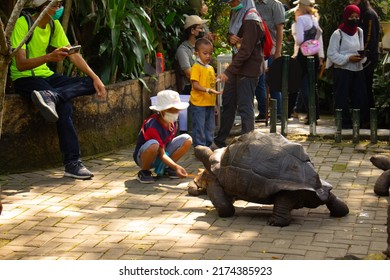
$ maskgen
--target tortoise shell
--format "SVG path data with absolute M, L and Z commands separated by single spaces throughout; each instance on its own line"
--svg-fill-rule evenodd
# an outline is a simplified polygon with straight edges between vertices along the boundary
M 315 192 L 322 201 L 326 201 L 332 188 L 330 184 L 320 179 L 308 155 L 300 144 L 291 142 L 279 134 L 265 134 L 258 130 L 253 131 L 235 138 L 231 144 L 227 147 L 215 150 L 210 157 L 211 170 L 228 195 L 245 200 L 258 203 L 272 203 L 274 194 L 284 190 L 288 191 L 305 190 Z

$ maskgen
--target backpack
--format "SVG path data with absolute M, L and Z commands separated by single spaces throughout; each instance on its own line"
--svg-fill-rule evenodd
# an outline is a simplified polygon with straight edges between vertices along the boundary
M 262 20 L 262 22 L 260 24 L 263 28 L 265 35 L 261 40 L 261 42 L 263 50 L 264 55 L 266 59 L 270 57 L 273 46 L 273 41 L 269 30 L 264 20 Z M 255 9 L 249 9 L 246 13 L 243 18 L 243 22 L 244 21 L 247 15 L 251 13 L 256 13 L 261 19 L 261 17 L 257 10 Z
M 21 11 L 21 16 L 25 17 L 26 20 L 28 25 L 28 31 L 30 30 L 34 22 L 33 18 L 32 17 L 32 13 L 36 12 L 35 11 L 35 9 L 30 8 L 26 8 Z M 50 42 L 55 30 L 55 25 L 53 20 L 50 20 L 49 22 L 51 33 L 50 31 L 50 35 L 49 42 Z M 31 41 L 33 34 L 31 34 L 31 35 L 27 40 L 25 43 L 26 45 L 26 58 L 29 58 L 28 50 L 27 46 L 30 41 Z

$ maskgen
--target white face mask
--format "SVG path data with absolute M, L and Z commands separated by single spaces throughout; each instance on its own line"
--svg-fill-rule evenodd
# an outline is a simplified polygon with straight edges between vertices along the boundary
M 177 121 L 178 119 L 179 113 L 173 113 L 165 112 L 163 117 L 167 122 L 172 123 Z

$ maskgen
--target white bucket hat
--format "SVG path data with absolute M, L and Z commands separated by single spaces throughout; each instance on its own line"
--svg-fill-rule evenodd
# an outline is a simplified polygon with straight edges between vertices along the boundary
M 49 0 L 34 0 L 33 2 L 34 6 L 39 7 L 43 4 Z
M 161 111 L 166 110 L 171 108 L 175 108 L 179 110 L 181 110 L 185 109 L 189 107 L 189 103 L 187 102 L 181 102 L 178 92 L 171 90 L 165 90 L 161 91 L 157 94 L 156 105 L 148 107 L 152 110 L 159 111 Z
M 299 1 L 294 1 L 293 4 L 295 5 L 300 4 L 308 6 L 313 5 L 315 4 L 315 0 L 297 0 Z

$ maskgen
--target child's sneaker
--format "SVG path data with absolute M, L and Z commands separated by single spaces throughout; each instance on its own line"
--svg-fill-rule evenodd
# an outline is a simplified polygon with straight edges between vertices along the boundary
M 170 178 L 173 179 L 177 179 L 179 178 L 176 172 L 176 171 L 171 168 L 167 167 L 169 168 L 165 168 L 164 175 L 165 175 Z
M 137 180 L 141 183 L 152 183 L 154 182 L 154 178 L 152 176 L 152 172 L 148 170 L 140 170 L 137 175 Z

